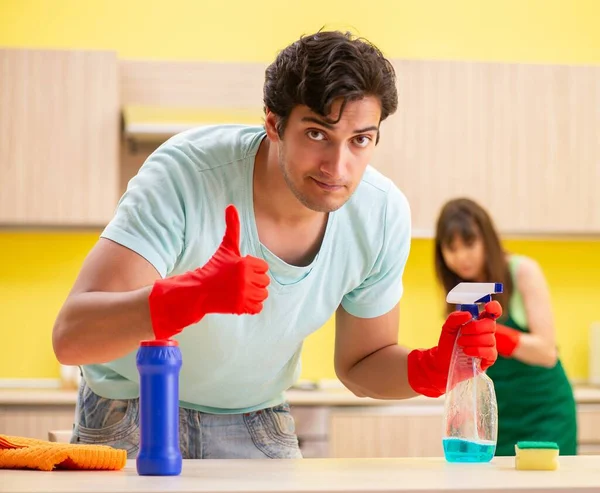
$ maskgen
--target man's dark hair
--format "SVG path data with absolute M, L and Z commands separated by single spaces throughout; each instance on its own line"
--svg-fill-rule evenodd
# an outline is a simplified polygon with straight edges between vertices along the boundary
M 377 97 L 381 103 L 381 122 L 396 111 L 398 102 L 394 68 L 377 47 L 363 38 L 354 38 L 351 33 L 332 31 L 303 36 L 299 40 L 282 50 L 271 65 L 266 69 L 264 89 L 264 106 L 278 116 L 277 128 L 278 134 L 282 137 L 290 114 L 296 105 L 305 105 L 329 123 L 335 124 L 341 119 L 345 104 L 349 101 L 359 100 L 367 96 Z M 339 98 L 343 99 L 338 119 L 334 121 L 326 118 L 330 113 L 333 102 Z

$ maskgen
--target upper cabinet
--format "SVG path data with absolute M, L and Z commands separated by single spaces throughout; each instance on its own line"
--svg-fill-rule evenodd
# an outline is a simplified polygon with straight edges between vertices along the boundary
M 447 199 L 463 196 L 474 198 L 488 208 L 501 233 L 600 234 L 600 67 L 528 64 L 403 60 L 393 60 L 398 82 L 399 110 L 382 124 L 381 138 L 371 164 L 390 177 L 409 198 L 415 236 L 432 235 L 439 210 Z M 112 216 L 119 197 L 148 155 L 172 134 L 199 123 L 262 123 L 262 91 L 266 64 L 189 61 L 118 60 L 114 52 L 4 49 L 0 51 L 0 225 L 105 225 Z
M 118 199 L 119 157 L 119 115 L 118 62 L 114 52 L 56 50 L 0 49 L 0 225 L 99 226 L 106 224 L 111 218 Z
M 505 233 L 600 233 L 600 67 L 436 61 L 394 61 L 398 79 L 399 103 L 397 113 L 382 125 L 382 137 L 373 164 L 395 181 L 408 197 L 413 212 L 413 226 L 416 233 L 432 234 L 440 208 L 446 200 L 461 196 L 473 198 L 487 207 L 500 230 Z

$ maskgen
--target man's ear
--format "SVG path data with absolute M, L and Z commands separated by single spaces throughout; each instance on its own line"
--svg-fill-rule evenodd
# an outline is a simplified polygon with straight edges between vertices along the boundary
M 277 129 L 278 116 L 276 115 L 267 108 L 265 118 L 265 128 L 268 138 L 273 142 L 277 142 L 280 140 Z

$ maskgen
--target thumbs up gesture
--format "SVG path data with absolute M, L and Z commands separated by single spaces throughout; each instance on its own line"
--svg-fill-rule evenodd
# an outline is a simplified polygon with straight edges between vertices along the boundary
M 149 296 L 150 311 L 153 329 L 157 339 L 167 339 L 180 332 L 186 327 L 201 320 L 207 313 L 232 314 L 257 314 L 262 310 L 263 304 L 268 295 L 267 287 L 270 281 L 267 275 L 268 265 L 264 260 L 249 256 L 241 256 L 239 247 L 240 235 L 240 224 L 237 210 L 232 204 L 226 208 L 226 230 L 220 246 L 208 262 L 202 267 L 180 275 L 156 281 Z

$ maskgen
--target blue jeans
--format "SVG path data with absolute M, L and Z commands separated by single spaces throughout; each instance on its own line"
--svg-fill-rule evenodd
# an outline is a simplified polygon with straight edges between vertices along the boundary
M 278 406 L 244 414 L 210 414 L 183 408 L 179 408 L 179 436 L 181 453 L 184 459 L 217 459 L 236 458 L 240 459 L 291 458 L 302 458 L 295 432 L 294 420 L 287 403 Z M 71 443 L 107 445 L 127 451 L 128 458 L 135 459 L 139 448 L 139 399 L 121 400 L 103 398 L 92 392 L 82 378 L 78 396 L 73 432 Z

